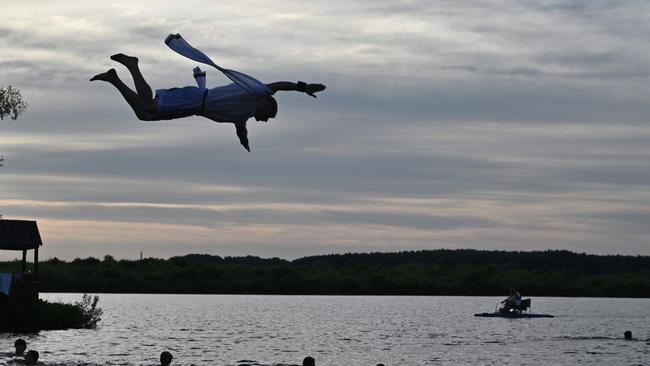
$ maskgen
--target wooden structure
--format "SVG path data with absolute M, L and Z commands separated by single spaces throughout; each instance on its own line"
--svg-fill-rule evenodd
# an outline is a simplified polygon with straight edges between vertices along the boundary
M 38 280 L 38 255 L 39 247 L 42 246 L 42 242 L 36 221 L 20 220 L 9 220 L 0 218 L 0 250 L 7 250 L 22 251 L 22 274 L 24 277 L 23 287 L 20 292 L 26 293 L 38 294 L 35 286 Z M 33 270 L 30 274 L 27 269 L 27 250 L 34 250 L 34 263 Z

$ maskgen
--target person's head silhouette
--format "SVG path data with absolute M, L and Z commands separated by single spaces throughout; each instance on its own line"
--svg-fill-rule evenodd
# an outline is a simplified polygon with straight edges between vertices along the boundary
M 315 366 L 315 360 L 313 357 L 309 356 L 308 356 L 304 358 L 302 365 L 305 366 Z
M 29 350 L 24 357 L 26 366 L 27 365 L 36 365 L 38 361 L 39 357 L 39 353 L 37 351 L 33 350 Z
M 269 118 L 275 118 L 277 114 L 278 107 L 276 99 L 271 96 L 269 96 L 265 101 L 263 105 L 256 109 L 254 116 L 257 121 L 262 121 L 267 122 Z
M 632 332 L 630 330 L 626 330 L 624 333 L 624 338 L 627 340 L 631 340 L 632 338 Z
M 163 351 L 160 355 L 160 362 L 162 366 L 167 366 L 171 364 L 173 357 L 171 353 L 167 351 Z
M 15 355 L 23 355 L 27 347 L 27 344 L 25 340 L 23 339 L 17 339 L 14 344 L 15 350 Z

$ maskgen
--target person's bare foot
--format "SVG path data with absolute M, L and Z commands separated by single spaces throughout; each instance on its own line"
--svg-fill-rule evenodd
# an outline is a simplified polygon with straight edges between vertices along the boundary
M 128 67 L 131 66 L 136 66 L 138 62 L 138 58 L 136 57 L 126 55 L 122 53 L 118 53 L 111 56 L 110 57 L 111 59 L 124 65 Z
M 117 78 L 117 74 L 115 69 L 112 68 L 107 71 L 103 73 L 98 74 L 91 78 L 90 81 L 100 80 L 109 82 Z

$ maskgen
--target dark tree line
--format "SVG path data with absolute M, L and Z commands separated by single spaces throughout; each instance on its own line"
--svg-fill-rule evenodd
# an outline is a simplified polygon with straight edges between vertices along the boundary
M 168 259 L 116 260 L 110 256 L 100 259 L 92 258 L 78 259 L 68 262 L 52 259 L 40 264 L 41 291 L 82 292 L 202 293 L 229 294 L 302 294 L 385 295 L 504 295 L 513 286 L 529 296 L 592 296 L 615 297 L 650 297 L 650 256 L 600 256 L 574 253 L 567 251 L 515 252 L 464 250 L 433 250 L 389 253 L 342 254 L 306 257 L 291 261 L 276 258 L 266 259 L 252 256 L 242 257 L 222 257 L 202 254 L 192 254 Z M 0 263 L 0 271 L 18 270 L 18 262 Z

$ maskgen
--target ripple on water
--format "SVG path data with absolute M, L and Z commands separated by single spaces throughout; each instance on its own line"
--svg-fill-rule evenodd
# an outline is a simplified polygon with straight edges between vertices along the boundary
M 99 295 L 105 315 L 101 329 L 45 332 L 27 337 L 29 348 L 38 349 L 47 365 L 155 365 L 162 350 L 170 350 L 174 355 L 174 365 L 225 365 L 282 366 L 299 364 L 304 356 L 312 354 L 320 365 L 415 365 L 452 363 L 457 365 L 496 364 L 508 360 L 522 360 L 528 364 L 637 364 L 648 356 L 646 333 L 650 327 L 650 299 L 590 299 L 536 298 L 536 309 L 562 316 L 550 319 L 480 319 L 472 316 L 490 306 L 499 298 L 433 297 L 242 296 L 125 295 Z M 622 332 L 626 328 L 643 337 L 643 341 L 622 341 Z M 0 344 L 9 349 L 16 337 L 0 333 Z M 56 298 L 78 300 L 79 294 L 56 294 Z M 8 359 L 3 359 L 0 365 L 7 366 Z

